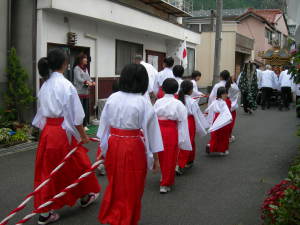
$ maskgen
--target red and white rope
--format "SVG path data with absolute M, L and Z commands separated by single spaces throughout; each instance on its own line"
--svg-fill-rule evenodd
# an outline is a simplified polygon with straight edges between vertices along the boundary
M 18 205 L 18 207 L 11 211 L 6 218 L 3 219 L 0 223 L 0 225 L 6 225 L 10 219 L 16 215 L 19 211 L 23 210 L 26 206 L 26 205 L 40 189 L 46 185 L 51 179 L 64 165 L 69 158 L 75 153 L 78 148 L 82 143 L 79 143 L 76 147 L 71 150 L 64 158 L 60 164 L 52 171 L 47 179 L 41 183 L 38 187 L 34 189 L 34 191 L 27 195 L 21 204 Z M 99 139 L 94 138 L 90 138 L 91 141 L 95 142 L 99 142 Z
M 82 181 L 91 174 L 92 174 L 95 169 L 101 164 L 103 160 L 98 160 L 92 165 L 90 169 L 88 169 L 85 173 L 78 177 L 78 178 L 76 181 L 65 188 L 59 193 L 53 197 L 53 198 L 39 206 L 36 210 L 32 211 L 31 213 L 27 215 L 21 220 L 17 223 L 15 224 L 17 225 L 21 225 L 27 222 L 28 221 L 37 214 L 44 208 L 52 204 L 58 199 L 66 195 L 69 191 L 75 187 Z

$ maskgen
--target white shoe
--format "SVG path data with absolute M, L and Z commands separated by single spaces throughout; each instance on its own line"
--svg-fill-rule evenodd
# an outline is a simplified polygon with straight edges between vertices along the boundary
M 183 169 L 181 169 L 177 164 L 175 170 L 177 176 L 183 175 L 184 174 Z
M 235 136 L 232 135 L 230 139 L 229 140 L 230 143 L 234 142 L 236 140 Z
M 221 156 L 225 156 L 229 155 L 229 151 L 228 150 L 224 152 L 225 153 L 221 152 L 218 154 Z
M 46 225 L 52 223 L 53 223 L 59 220 L 60 217 L 58 213 L 52 212 L 51 211 L 48 217 L 44 217 L 40 215 L 39 217 L 38 224 L 41 225 Z
M 84 127 L 84 130 L 87 131 L 90 129 L 88 127 Z
M 104 162 L 103 160 L 99 165 L 97 169 L 96 170 L 98 175 L 103 176 L 107 175 L 106 174 Z
M 91 193 L 90 192 L 89 197 L 87 201 L 83 201 L 85 200 L 81 199 L 81 207 L 84 208 L 88 207 L 90 205 L 96 201 L 100 194 L 98 193 Z
M 169 190 L 170 192 L 170 188 L 166 186 L 160 186 L 160 193 L 162 194 L 166 194 Z

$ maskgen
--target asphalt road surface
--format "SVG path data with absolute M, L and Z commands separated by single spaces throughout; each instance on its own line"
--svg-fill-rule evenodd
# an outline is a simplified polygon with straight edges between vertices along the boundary
M 141 225 L 261 225 L 260 214 L 260 206 L 268 189 L 286 176 L 289 165 L 296 153 L 299 145 L 299 138 L 295 135 L 299 121 L 296 117 L 294 110 L 281 112 L 274 109 L 265 111 L 258 110 L 252 117 L 239 111 L 236 128 L 234 132 L 237 138 L 236 142 L 230 145 L 230 155 L 226 157 L 207 157 L 204 152 L 204 147 L 209 137 L 197 141 L 198 152 L 195 166 L 180 177 L 176 177 L 176 184 L 172 192 L 166 195 L 159 195 L 159 174 L 153 174 L 149 171 L 143 202 Z M 21 201 L 32 189 L 34 160 L 35 156 L 35 151 L 26 151 L 0 157 L 0 220 L 11 210 L 17 206 Z M 65 208 L 59 211 L 62 219 L 56 225 L 98 225 L 97 217 L 101 198 L 87 209 L 82 209 L 78 206 L 71 208 Z M 96 151 L 96 144 L 89 144 L 91 157 L 94 161 Z M 33 208 L 30 203 L 27 208 L 15 218 L 19 219 Z M 105 177 L 98 177 L 104 191 L 107 183 Z M 26 224 L 37 224 L 36 217 Z M 17 221 L 12 219 L 10 225 Z

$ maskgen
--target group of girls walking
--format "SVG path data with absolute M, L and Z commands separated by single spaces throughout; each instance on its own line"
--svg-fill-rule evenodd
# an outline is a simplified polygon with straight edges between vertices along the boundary
M 170 192 L 175 180 L 175 173 L 181 176 L 186 168 L 191 168 L 195 159 L 196 147 L 195 140 L 196 134 L 203 136 L 211 131 L 211 139 L 207 147 L 207 153 L 218 152 L 224 155 L 228 153 L 229 139 L 233 139 L 232 132 L 237 104 L 238 88 L 231 82 L 229 72 L 224 70 L 221 74 L 221 80 L 214 88 L 209 99 L 209 104 L 206 115 L 202 113 L 195 98 L 203 94 L 195 89 L 195 82 L 188 80 L 182 80 L 184 70 L 182 66 L 177 65 L 172 69 L 174 62 L 169 57 L 166 61 L 166 74 L 162 73 L 158 79 L 160 84 L 159 91 L 160 98 L 153 105 L 145 95 L 149 89 L 149 78 L 146 68 L 141 64 L 132 64 L 125 66 L 121 73 L 117 89 L 107 100 L 101 115 L 97 136 L 100 140 L 101 157 L 105 160 L 105 167 L 108 181 L 108 185 L 103 196 L 98 218 L 102 224 L 119 225 L 137 225 L 141 216 L 141 202 L 144 191 L 147 173 L 148 169 L 155 171 L 161 170 L 160 193 L 164 194 Z M 80 142 L 78 149 L 71 158 L 47 185 L 35 195 L 35 208 L 47 201 L 73 182 L 82 174 L 92 166 L 87 154 L 87 149 L 81 145 L 90 141 L 83 127 L 84 112 L 76 88 L 62 75 L 67 67 L 66 56 L 61 50 L 56 49 L 49 52 L 47 57 L 40 59 L 38 66 L 39 72 L 44 81 L 38 96 L 38 109 L 33 124 L 42 130 L 36 158 L 34 185 L 36 187 L 42 183 L 69 152 L 73 148 Z M 100 189 L 96 176 L 92 174 L 71 192 L 41 212 L 37 223 L 43 225 L 58 221 L 59 215 L 53 211 L 59 209 L 66 205 L 73 206 L 79 198 L 82 207 L 86 207 L 93 203 L 99 195 Z M 196 81 L 200 79 L 202 73 L 194 72 L 192 76 Z

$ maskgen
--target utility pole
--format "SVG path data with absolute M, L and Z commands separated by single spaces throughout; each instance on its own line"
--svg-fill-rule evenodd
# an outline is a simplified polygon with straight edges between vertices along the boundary
M 219 78 L 220 68 L 221 48 L 221 40 L 222 42 L 221 35 L 222 30 L 223 14 L 223 0 L 216 0 L 217 11 L 216 14 L 216 22 L 215 41 L 215 45 L 214 64 L 213 81 L 213 85 L 218 82 Z

